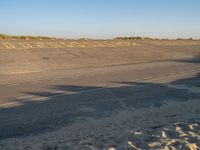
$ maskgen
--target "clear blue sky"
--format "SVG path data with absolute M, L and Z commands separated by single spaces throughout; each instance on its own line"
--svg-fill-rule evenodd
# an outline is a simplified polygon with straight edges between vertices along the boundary
M 118 36 L 145 36 L 169 38 L 184 37 L 200 38 L 200 0 L 2 0 L 0 3 L 0 33 L 20 35 L 46 35 L 50 36 L 76 38 L 81 37 L 104 38 L 108 38 Z

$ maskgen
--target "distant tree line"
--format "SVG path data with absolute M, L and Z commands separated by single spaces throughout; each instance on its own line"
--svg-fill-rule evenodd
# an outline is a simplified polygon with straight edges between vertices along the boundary
M 133 37 L 117 37 L 113 39 L 116 40 L 171 40 L 166 38 L 164 39 L 155 38 L 145 37 L 141 37 L 137 36 L 135 37 L 131 36 Z M 178 38 L 175 40 L 195 40 L 192 38 L 185 39 L 183 38 Z
M 0 34 L 0 39 L 21 39 L 25 40 L 38 39 L 44 40 L 45 39 L 57 39 L 55 38 L 44 36 L 20 36 L 10 35 L 4 34 Z M 113 39 L 116 40 L 171 40 L 169 39 L 162 39 L 156 38 L 144 37 L 136 36 L 133 36 L 129 37 L 117 37 Z M 183 38 L 178 38 L 175 40 L 195 40 L 192 38 L 185 39 Z M 78 40 L 89 40 L 88 38 L 81 38 Z M 93 39 L 89 39 L 91 40 Z
M 149 40 L 153 40 L 153 38 L 146 37 L 142 37 L 136 36 L 138 37 L 116 37 L 115 40 L 143 40 L 148 39 Z
M 4 34 L 0 34 L 0 39 L 21 39 L 25 40 L 34 39 L 56 39 L 54 38 L 43 36 L 17 36 Z
M 192 38 L 185 39 L 183 38 L 177 38 L 177 40 L 195 40 Z

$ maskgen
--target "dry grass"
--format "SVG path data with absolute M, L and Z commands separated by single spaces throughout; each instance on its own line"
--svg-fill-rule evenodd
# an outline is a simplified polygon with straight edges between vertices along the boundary
M 21 39 L 25 40 L 34 39 L 54 39 L 56 38 L 41 36 L 17 36 L 4 34 L 0 34 L 0 39 Z

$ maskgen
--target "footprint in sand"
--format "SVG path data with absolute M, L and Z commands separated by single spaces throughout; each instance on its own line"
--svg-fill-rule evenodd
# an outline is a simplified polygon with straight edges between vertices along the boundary
M 187 123 L 185 122 L 181 122 L 179 123 L 175 123 L 173 126 L 169 127 L 152 129 L 152 128 L 145 131 L 133 131 L 130 137 L 129 138 L 128 144 L 130 149 L 133 150 L 183 150 L 200 150 L 200 122 Z

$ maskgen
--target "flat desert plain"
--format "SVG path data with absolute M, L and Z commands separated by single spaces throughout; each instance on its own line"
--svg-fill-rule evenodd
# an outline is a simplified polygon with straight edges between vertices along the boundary
M 200 149 L 200 41 L 196 40 L 68 40 L 58 39 L 36 40 L 0 40 L 0 149 L 5 150 L 85 150 L 149 150 L 153 149 L 160 150 L 183 149 L 196 150 Z

